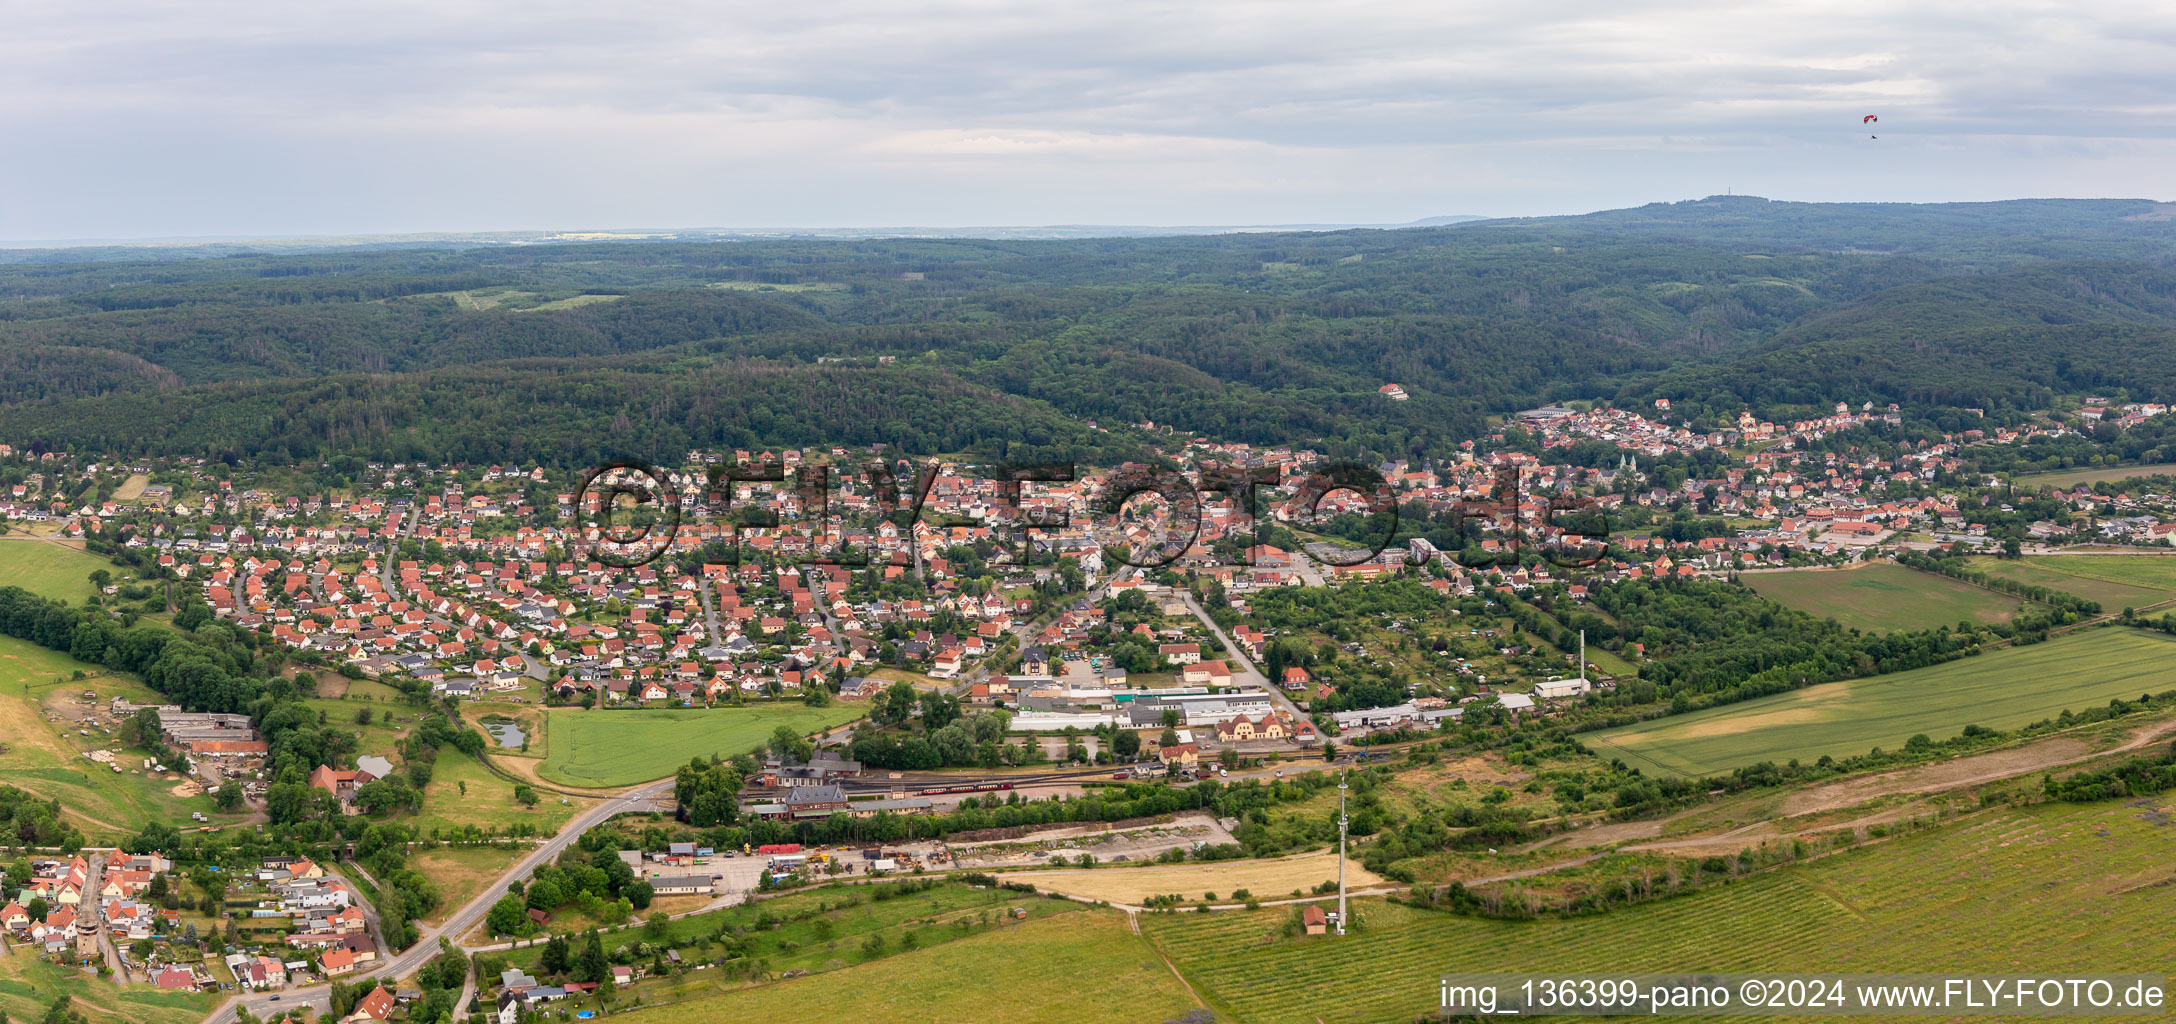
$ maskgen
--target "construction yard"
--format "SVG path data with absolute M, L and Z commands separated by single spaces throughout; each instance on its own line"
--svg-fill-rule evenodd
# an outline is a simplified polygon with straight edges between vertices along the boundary
M 991 869 L 1044 866 L 1057 856 L 1072 858 L 1086 853 L 1102 864 L 1151 861 L 1167 850 L 1219 845 L 1236 842 L 1229 830 L 1206 812 L 1176 815 L 1168 822 L 1113 829 L 1102 823 L 1077 824 L 1037 831 L 1018 838 L 948 844 L 960 868 Z

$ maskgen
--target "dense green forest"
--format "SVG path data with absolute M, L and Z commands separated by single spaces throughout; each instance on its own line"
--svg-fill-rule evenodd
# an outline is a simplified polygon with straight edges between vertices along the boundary
M 1665 396 L 1687 416 L 1802 415 L 1836 400 L 1906 403 L 1921 418 L 1971 406 L 2008 423 L 2066 393 L 2121 389 L 2134 399 L 2176 400 L 2176 228 L 2167 206 L 2141 201 L 2042 201 L 1934 206 L 1798 204 L 1716 197 L 1592 215 L 1391 230 L 1079 240 L 735 240 L 219 253 L 194 260 L 130 250 L 54 251 L 0 264 L 0 439 L 18 445 L 114 452 L 301 459 L 329 454 L 571 464 L 610 454 L 672 459 L 692 445 L 890 443 L 912 452 L 1103 458 L 1139 451 L 1143 423 L 1251 442 L 1322 442 L 1337 455 L 1439 456 L 1515 410 L 1557 400 L 1606 399 L 1644 407 Z M 1412 399 L 1393 403 L 1376 390 L 1399 383 Z

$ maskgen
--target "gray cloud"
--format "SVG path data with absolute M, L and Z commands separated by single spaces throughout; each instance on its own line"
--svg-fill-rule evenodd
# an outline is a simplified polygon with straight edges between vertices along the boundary
M 292 4 L 122 1 L 14 9 L 0 48 L 0 238 L 659 225 L 829 225 L 891 223 L 1231 223 L 1398 220 L 1444 212 L 1560 212 L 1733 190 L 1807 199 L 1955 199 L 2164 193 L 2176 103 L 2176 13 L 2166 3 L 1639 3 L 1246 2 L 649 4 L 632 7 L 566 3 Z M 1878 146 L 1857 128 L 1862 111 L 1883 115 Z

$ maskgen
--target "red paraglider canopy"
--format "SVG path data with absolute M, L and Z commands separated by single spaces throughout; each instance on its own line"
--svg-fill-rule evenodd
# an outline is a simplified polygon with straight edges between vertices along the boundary
M 1878 115 L 1868 114 L 1862 120 L 1862 124 L 1869 123 L 1878 122 Z

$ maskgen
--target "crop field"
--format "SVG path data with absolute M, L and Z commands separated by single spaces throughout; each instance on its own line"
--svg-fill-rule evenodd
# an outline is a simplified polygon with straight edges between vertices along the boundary
M 46 597 L 76 603 L 96 593 L 88 580 L 88 573 L 103 567 L 119 579 L 123 571 L 106 560 L 77 548 L 62 543 L 22 538 L 0 538 L 0 586 L 19 586 Z
M 2015 617 L 2022 605 L 2021 600 L 1933 574 L 1883 562 L 1852 569 L 1757 573 L 1742 577 L 1760 596 L 1822 618 L 1832 618 L 1845 627 L 1871 632 L 1910 631 L 1965 622 L 1980 625 L 2003 623 Z
M 1190 900 L 1200 899 L 1205 892 L 1214 892 L 1227 902 L 1235 889 L 1247 888 L 1256 899 L 1288 898 L 1294 889 L 1310 891 L 1318 884 L 1337 879 L 1337 862 L 1333 851 L 1278 859 L 1227 861 L 1188 865 L 1132 868 L 1099 866 L 1094 868 L 1039 871 L 1021 877 L 1039 888 L 1114 903 L 1136 904 L 1156 895 L 1178 894 Z M 1380 884 L 1383 880 L 1354 861 L 1347 861 L 1346 876 L 1349 888 L 1362 888 Z
M 2005 730 L 2078 709 L 2176 687 L 2176 638 L 2135 630 L 2093 629 L 2022 648 L 2007 648 L 1922 669 L 1814 686 L 1783 694 L 1580 736 L 1582 742 L 1604 759 L 1618 757 L 1644 770 L 1703 777 L 1764 760 L 1783 761 L 1865 753 L 1873 747 L 1900 748 L 1914 733 L 1947 740 L 1971 723 Z
M 768 292 L 791 292 L 844 291 L 849 287 L 845 284 L 838 282 L 821 282 L 775 283 L 733 280 L 712 282 L 708 286 L 716 289 Z
M 812 733 L 862 717 L 864 708 L 836 704 L 818 709 L 795 703 L 741 708 L 598 710 L 552 709 L 546 718 L 550 754 L 538 768 L 540 779 L 580 787 L 624 786 L 665 777 L 693 757 L 730 756 L 746 753 L 767 740 L 780 724 L 802 733 Z
M 2136 555 L 2045 555 L 2013 560 L 1978 558 L 1971 561 L 1971 568 L 2025 583 L 2049 587 L 2100 603 L 2105 611 L 2118 611 L 2125 607 L 2143 607 L 2176 598 L 2176 556 Z
M 818 1006 L 824 1019 L 856 1021 L 976 1022 L 980 1024 L 1052 1024 L 1067 1021 L 1155 1024 L 1177 1018 L 1197 1006 L 1171 971 L 1117 911 L 1084 910 L 995 929 L 933 947 L 779 983 L 745 988 L 629 1016 L 639 1024 L 709 1024 L 716 1021 L 807 1020 Z
M 624 296 L 613 294 L 576 294 L 552 300 L 544 293 L 500 287 L 465 291 L 429 293 L 412 297 L 450 297 L 461 309 L 478 312 L 499 309 L 521 312 L 563 309 L 616 300 Z
M 2053 487 L 2067 489 L 2079 485 L 2149 476 L 2176 474 L 2176 464 L 2133 464 L 2129 465 L 2052 471 L 2015 477 L 2013 483 L 2020 487 Z
M 1285 935 L 1294 908 L 1142 916 L 1141 925 L 1222 1018 L 1264 1024 L 1404 1022 L 1433 1012 L 1440 972 L 1520 969 L 1611 974 L 1634 971 L 1948 972 L 2159 971 L 2176 955 L 2176 935 L 2165 926 L 2169 852 L 2176 843 L 2176 827 L 2164 814 L 2176 801 L 2060 805 L 1984 812 L 1949 825 L 1673 899 L 1587 918 L 1517 922 L 1485 920 L 1364 900 L 1354 904 L 1358 930 L 1342 939 Z

